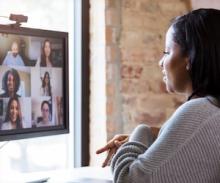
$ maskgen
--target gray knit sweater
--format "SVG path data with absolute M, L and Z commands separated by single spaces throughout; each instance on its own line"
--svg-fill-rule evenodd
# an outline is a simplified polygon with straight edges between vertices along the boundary
M 143 125 L 134 130 L 128 142 L 121 146 L 114 157 L 113 157 L 111 166 L 115 183 L 220 183 L 220 109 L 208 98 L 196 98 L 198 99 L 193 99 L 181 105 L 164 125 L 160 131 L 158 138 L 153 143 L 149 127 L 144 129 Z

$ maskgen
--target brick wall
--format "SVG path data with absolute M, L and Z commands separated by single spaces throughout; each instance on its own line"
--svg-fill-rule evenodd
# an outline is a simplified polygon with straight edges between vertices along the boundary
M 106 53 L 107 63 L 106 67 L 107 103 L 107 132 L 109 140 L 115 133 L 129 133 L 138 123 L 143 122 L 152 126 L 160 126 L 169 117 L 176 107 L 180 105 L 184 98 L 174 95 L 167 94 L 162 79 L 162 75 L 158 63 L 162 55 L 164 48 L 164 37 L 170 21 L 175 16 L 185 13 L 190 7 L 188 1 L 180 0 L 166 0 L 162 1 L 156 0 L 106 0 Z
M 106 85 L 107 105 L 106 103 L 107 109 L 107 137 L 110 138 L 117 133 L 121 133 L 123 125 L 122 121 L 123 121 L 121 114 L 122 109 L 122 105 L 120 89 L 121 79 L 121 56 L 120 45 L 121 23 L 121 1 L 117 0 L 106 0 L 106 58 L 107 62 L 106 67 Z

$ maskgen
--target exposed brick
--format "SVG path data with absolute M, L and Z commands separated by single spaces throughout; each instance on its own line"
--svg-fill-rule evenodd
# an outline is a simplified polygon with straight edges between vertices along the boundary
M 107 62 L 110 62 L 115 63 L 116 61 L 116 59 L 121 59 L 116 57 L 118 56 L 116 55 L 119 55 L 118 51 L 119 53 L 119 48 L 118 47 L 113 45 L 114 46 L 107 46 L 106 49 L 106 58 Z
M 151 1 L 142 1 L 144 2 L 140 2 L 138 7 L 140 10 L 141 11 L 148 12 L 149 14 L 149 12 L 153 14 L 157 14 L 154 12 L 160 12 L 160 8 L 159 3 L 161 2 Z
M 126 97 L 123 97 L 123 101 L 122 99 L 123 104 L 133 106 L 137 105 L 137 96 L 130 96 Z
M 117 131 L 115 123 L 113 121 L 107 120 L 107 131 L 110 133 L 115 133 L 116 129 Z
M 126 9 L 136 9 L 138 5 L 138 2 L 134 0 L 122 0 L 122 7 Z
M 118 0 L 106 0 L 106 8 L 116 8 L 117 4 L 116 4 Z
M 186 6 L 186 2 L 182 0 L 166 0 L 162 1 L 156 0 L 121 0 L 120 3 L 117 1 L 106 0 L 106 55 L 107 63 L 106 67 L 107 73 L 107 106 L 108 111 L 107 118 L 108 123 L 110 123 L 110 127 L 107 127 L 108 133 L 108 138 L 113 136 L 114 132 L 127 133 L 132 131 L 134 127 L 142 121 L 152 126 L 160 126 L 182 101 L 167 94 L 166 87 L 162 80 L 161 68 L 157 65 L 163 53 L 165 36 L 170 20 L 174 17 L 182 13 L 187 11 Z M 119 113 L 121 118 L 117 117 Z M 122 129 L 125 131 L 117 131 Z
M 114 80 L 115 72 L 114 68 L 114 64 L 108 63 L 107 62 L 106 69 L 106 77 L 107 81 L 111 81 Z
M 109 45 L 109 44 L 113 43 L 113 28 L 111 26 L 107 26 L 106 29 L 106 44 Z
M 126 27 L 126 30 L 136 30 L 138 28 L 142 28 L 144 23 L 145 17 L 143 17 L 143 15 L 136 13 L 132 12 L 134 11 L 130 11 L 126 10 L 128 11 L 124 11 L 123 15 L 122 24 L 123 27 Z
M 120 18 L 119 14 L 120 15 L 117 9 L 113 8 L 109 9 L 107 9 L 106 12 L 106 25 L 109 26 L 109 25 L 112 26 L 119 26 L 120 24 Z
M 165 121 L 166 120 L 166 116 L 164 112 L 158 113 L 160 114 L 155 114 L 144 112 L 140 114 L 138 116 L 138 113 L 135 121 L 138 123 L 145 123 L 149 125 L 150 126 L 158 126 L 158 124 L 161 124 L 161 121 Z
M 111 83 L 108 83 L 107 86 L 107 95 L 109 98 L 115 94 L 115 88 L 116 88 L 115 84 Z
M 107 111 L 107 115 L 112 115 L 113 113 L 114 108 L 113 103 L 113 101 L 109 101 L 108 100 L 106 109 Z
M 137 79 L 140 78 L 143 70 L 143 67 L 141 66 L 135 66 L 129 65 L 131 66 L 125 65 L 123 65 L 121 69 L 121 76 L 122 78 L 126 78 L 130 79 L 133 78 Z

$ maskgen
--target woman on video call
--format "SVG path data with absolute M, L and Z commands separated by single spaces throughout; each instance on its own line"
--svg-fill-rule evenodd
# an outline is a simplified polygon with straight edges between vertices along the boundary
M 37 61 L 36 66 L 45 67 L 51 67 L 53 66 L 52 57 L 51 50 L 52 52 L 51 46 L 51 42 L 47 39 L 46 39 L 43 44 L 41 52 L 41 56 Z
M 45 72 L 44 75 L 44 77 L 42 79 L 41 94 L 43 96 L 52 96 L 51 91 L 50 77 L 49 72 Z
M 3 77 L 2 82 L 2 88 L 5 92 L 1 94 L 0 93 L 0 97 L 20 97 L 17 93 L 18 90 L 20 85 L 20 78 L 18 73 L 17 70 L 13 69 L 11 69 L 7 71 L 6 72 Z
M 146 125 L 140 125 L 134 129 L 131 135 L 117 135 L 102 148 L 97 151 L 97 153 L 108 151 L 108 155 L 102 166 L 106 166 L 111 159 L 112 155 L 114 155 L 111 162 L 111 166 L 115 183 L 216 183 L 220 183 L 220 22 L 220 10 L 210 9 L 198 9 L 176 18 L 172 22 L 166 34 L 164 55 L 159 62 L 163 75 L 163 79 L 166 85 L 167 91 L 171 93 L 179 93 L 185 95 L 187 99 L 185 103 L 181 105 L 163 125 L 156 140 L 153 138 L 152 129 Z
M 37 124 L 36 122 L 36 127 L 40 127 L 51 126 L 53 125 L 51 120 L 52 116 L 51 106 L 49 102 L 50 101 L 45 101 L 47 100 L 43 101 L 42 100 L 41 107 L 41 116 L 42 117 L 38 118 Z
M 10 98 L 8 103 L 6 111 L 5 122 L 2 124 L 1 129 L 4 130 L 21 129 L 23 127 L 22 123 L 22 119 L 21 108 L 19 100 L 17 97 L 12 97 L 14 98 Z

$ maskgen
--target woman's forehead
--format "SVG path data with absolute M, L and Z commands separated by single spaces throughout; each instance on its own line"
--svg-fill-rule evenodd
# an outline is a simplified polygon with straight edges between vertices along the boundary
M 9 73 L 8 76 L 8 78 L 14 78 L 14 75 L 11 73 Z
M 167 31 L 166 36 L 166 41 L 173 41 L 173 36 L 174 30 L 172 26 L 170 26 Z

